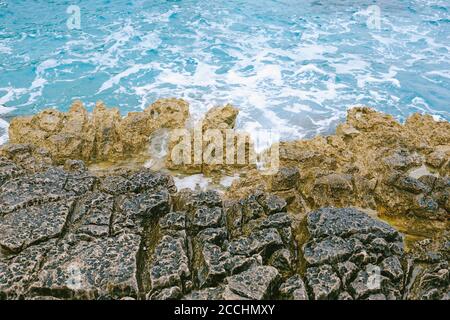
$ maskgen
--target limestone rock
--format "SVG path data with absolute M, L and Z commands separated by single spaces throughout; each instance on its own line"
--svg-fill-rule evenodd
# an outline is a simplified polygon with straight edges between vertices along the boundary
M 50 154 L 52 159 L 60 164 L 67 160 L 83 160 L 87 162 L 97 162 L 124 159 L 145 151 L 151 133 L 163 128 L 183 128 L 189 116 L 189 106 L 185 101 L 177 99 L 160 99 L 140 113 L 133 112 L 122 118 L 118 108 L 107 108 L 102 102 L 98 102 L 91 117 L 80 101 L 76 101 L 66 114 L 53 109 L 45 110 L 33 117 L 17 117 L 12 120 L 9 129 L 9 135 L 10 143 L 16 144 L 27 143 L 46 149 Z
M 269 299 L 271 298 L 280 279 L 278 271 L 274 267 L 268 266 L 258 266 L 260 267 L 255 267 L 244 272 L 227 278 L 228 288 L 234 293 L 247 298 L 255 300 Z

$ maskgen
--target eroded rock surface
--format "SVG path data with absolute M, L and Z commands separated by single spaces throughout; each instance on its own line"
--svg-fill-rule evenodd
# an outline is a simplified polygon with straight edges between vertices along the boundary
M 274 175 L 267 177 L 254 170 L 245 173 L 242 179 L 234 183 L 228 193 L 228 197 L 236 198 L 261 190 L 275 193 L 285 199 L 291 209 L 305 214 L 310 211 L 329 206 L 340 207 L 354 206 L 373 210 L 386 215 L 404 216 L 409 215 L 428 219 L 446 221 L 450 215 L 448 204 L 450 189 L 449 181 L 450 169 L 450 123 L 446 121 L 436 121 L 429 115 L 414 114 L 402 125 L 391 116 L 383 114 L 365 106 L 349 109 L 346 122 L 338 126 L 336 134 L 328 136 L 318 136 L 312 139 L 284 142 L 280 143 L 280 170 Z
M 145 151 L 148 145 L 150 135 L 159 129 L 168 128 L 183 128 L 189 116 L 189 108 L 188 103 L 180 99 L 160 99 L 141 112 L 130 112 L 126 117 L 122 117 L 118 108 L 107 108 L 103 103 L 99 102 L 90 115 L 80 101 L 75 102 L 67 113 L 62 112 L 52 109 L 45 110 L 38 114 L 33 116 L 13 118 L 9 128 L 9 138 L 11 144 L 31 144 L 35 147 L 45 149 L 50 154 L 52 159 L 58 163 L 73 159 L 84 160 L 88 162 L 111 161 L 125 159 Z
M 98 105 L 91 118 L 76 104 L 68 114 L 46 111 L 30 119 L 18 120 L 12 129 L 36 136 L 36 140 L 4 146 L 0 152 L 0 299 L 291 299 L 295 300 L 334 299 L 449 299 L 450 280 L 448 227 L 429 238 L 407 242 L 399 231 L 374 216 L 400 216 L 448 225 L 450 191 L 448 142 L 450 137 L 448 123 L 435 121 L 427 116 L 413 115 L 403 126 L 391 118 L 366 108 L 351 109 L 346 124 L 340 125 L 335 136 L 281 144 L 282 167 L 275 175 L 263 177 L 250 170 L 245 178 L 234 184 L 226 197 L 214 191 L 197 192 L 176 189 L 171 176 L 145 169 L 123 170 L 97 175 L 87 170 L 84 162 L 75 159 L 100 159 L 137 152 L 147 139 L 152 121 L 176 128 L 185 120 L 184 104 L 177 100 L 161 100 L 144 112 L 121 118 L 116 111 Z M 237 113 L 231 106 L 212 109 L 206 118 L 211 126 L 219 126 L 221 130 L 234 127 Z M 159 118 L 170 109 L 164 121 Z

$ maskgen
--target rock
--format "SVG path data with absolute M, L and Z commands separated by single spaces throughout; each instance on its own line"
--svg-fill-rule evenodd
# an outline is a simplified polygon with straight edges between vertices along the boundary
M 239 255 L 232 256 L 228 257 L 228 258 L 225 263 L 225 267 L 228 273 L 232 275 L 235 274 L 240 273 L 254 266 L 261 265 L 262 265 L 262 257 L 257 254 L 250 257 L 247 257 Z
M 5 216 L 0 225 L 0 246 L 12 252 L 18 252 L 36 243 L 46 240 L 54 238 L 60 235 L 66 224 L 67 219 L 74 202 L 65 200 L 66 201 L 52 203 L 41 206 L 37 206 L 26 209 L 20 209 Z
M 183 297 L 183 299 L 188 300 L 197 300 L 201 301 L 208 300 L 219 300 L 223 299 L 223 296 L 224 288 L 220 287 L 214 287 L 212 288 L 207 288 L 200 290 L 195 290 Z
M 183 128 L 189 115 L 189 107 L 185 101 L 176 99 L 160 99 L 140 113 L 129 113 L 126 117 L 122 118 L 117 108 L 107 108 L 102 102 L 98 102 L 90 117 L 81 102 L 75 102 L 66 114 L 53 109 L 45 110 L 33 117 L 17 117 L 12 120 L 9 129 L 9 138 L 11 143 L 30 143 L 37 147 L 45 148 L 56 162 L 62 163 L 66 160 L 83 160 L 87 162 L 106 161 L 123 159 L 136 155 L 144 150 L 147 145 L 150 134 L 161 128 Z
M 198 273 L 199 286 L 201 288 L 219 283 L 226 275 L 226 271 L 225 266 L 228 258 L 231 255 L 227 252 L 223 252 L 219 246 L 208 243 L 203 244 L 202 256 L 202 260 L 200 268 L 197 273 Z
M 386 223 L 372 218 L 357 209 L 349 208 L 336 209 L 332 208 L 324 208 L 309 214 L 307 219 L 308 225 L 308 229 L 312 236 L 318 238 L 335 235 L 346 236 L 356 234 L 378 235 L 383 238 L 393 240 L 401 240 L 400 234 L 393 228 Z
M 270 177 L 269 188 L 272 192 L 277 191 L 282 191 L 291 189 L 296 187 L 299 179 L 299 175 L 298 168 L 292 167 L 284 167 L 279 169 L 278 173 Z
M 38 271 L 40 266 L 43 262 L 51 246 L 55 245 L 54 241 L 48 241 L 46 243 L 29 247 L 10 259 L 4 259 L 0 254 L 0 299 L 19 299 L 29 295 L 28 294 L 30 284 L 36 276 L 36 271 Z
M 270 228 L 279 228 L 290 227 L 292 222 L 292 220 L 288 214 L 286 213 L 277 213 L 271 215 L 267 218 L 262 221 L 261 222 L 257 227 L 261 229 Z
M 381 271 L 383 275 L 385 275 L 395 281 L 400 281 L 402 278 L 404 274 L 400 260 L 396 256 L 392 256 L 383 260 L 381 264 Z
M 159 220 L 159 224 L 161 228 L 162 229 L 183 230 L 186 228 L 186 216 L 184 212 L 170 212 Z
M 317 243 L 315 242 L 310 242 L 305 245 L 304 250 L 304 257 L 307 262 L 311 265 L 325 264 L 326 263 L 331 264 L 335 264 L 347 260 L 352 254 L 354 252 L 362 249 L 362 244 L 359 240 L 355 239 L 344 239 L 335 236 L 331 236 Z
M 323 208 L 309 214 L 307 218 L 307 227 L 311 235 L 312 239 L 304 245 L 303 254 L 307 264 L 306 281 L 315 299 L 364 299 L 381 298 L 372 294 L 381 294 L 390 299 L 399 299 L 404 288 L 403 279 L 404 271 L 402 263 L 404 256 L 402 238 L 398 232 L 387 224 L 372 218 L 360 211 L 350 208 Z
M 312 267 L 307 269 L 306 273 L 306 277 L 308 285 L 312 290 L 313 297 L 315 300 L 336 299 L 339 293 L 341 286 L 341 280 L 332 269 L 331 265 L 323 265 L 319 267 Z
M 229 198 L 234 199 L 256 192 L 272 192 L 284 198 L 291 209 L 305 216 L 309 211 L 327 207 L 356 207 L 375 210 L 384 215 L 399 216 L 414 215 L 428 219 L 445 221 L 448 210 L 445 206 L 446 201 L 439 201 L 439 195 L 432 192 L 433 187 L 421 181 L 420 177 L 429 173 L 425 164 L 432 167 L 433 173 L 442 177 L 449 177 L 450 167 L 448 143 L 450 139 L 450 125 L 448 121 L 435 121 L 432 117 L 417 114 L 411 115 L 403 125 L 390 116 L 366 107 L 356 107 L 348 110 L 346 122 L 338 126 L 336 134 L 325 137 L 320 136 L 307 140 L 297 140 L 280 143 L 280 171 L 276 174 L 264 176 L 255 171 L 250 171 L 237 182 L 233 184 L 227 193 Z M 288 179 L 290 171 L 295 178 Z M 423 195 L 418 200 L 416 195 Z
M 179 286 L 176 286 L 172 287 L 163 289 L 159 292 L 155 293 L 152 295 L 147 297 L 148 300 L 177 300 L 181 298 L 182 296 L 182 291 Z
M 200 229 L 215 227 L 219 227 L 222 225 L 223 221 L 222 209 L 219 207 L 210 208 L 204 207 L 205 208 L 200 208 L 195 211 L 192 223 L 192 225 Z
M 269 299 L 272 297 L 279 282 L 280 278 L 278 271 L 274 267 L 268 266 L 258 266 L 236 275 L 227 278 L 227 288 L 232 292 L 246 298 L 256 300 Z
M 450 149 L 447 148 L 447 150 L 443 149 L 439 149 L 427 155 L 426 159 L 426 163 L 431 166 L 438 169 L 442 167 L 445 163 L 447 161 L 450 159 Z
M 199 239 L 201 243 L 206 243 L 206 242 L 214 244 L 221 246 L 227 238 L 228 234 L 226 228 L 222 227 L 223 228 L 208 228 L 201 231 L 197 234 L 197 238 Z
M 212 108 L 206 113 L 204 118 L 202 122 L 202 127 L 203 131 L 210 129 L 235 129 L 236 119 L 238 115 L 239 110 L 235 108 L 231 105 L 228 104 L 222 107 L 216 107 Z
M 51 248 L 43 265 L 38 273 L 37 279 L 31 284 L 30 289 L 32 295 L 39 295 L 44 292 L 49 293 L 57 297 L 83 299 L 94 299 L 102 295 L 115 297 L 128 296 L 137 297 L 139 290 L 137 276 L 137 254 L 139 250 L 140 237 L 129 234 L 123 234 L 115 238 L 99 239 L 88 242 L 82 241 L 73 246 L 63 242 Z
M 417 179 L 407 176 L 404 176 L 400 177 L 395 181 L 394 186 L 402 190 L 417 194 L 423 193 L 427 194 L 427 193 L 431 192 L 431 189 L 426 185 Z
M 234 255 L 244 255 L 249 256 L 256 253 L 260 253 L 264 257 L 269 257 L 272 252 L 279 248 L 283 246 L 283 242 L 277 230 L 273 228 L 268 228 L 270 229 L 265 229 L 252 233 L 249 238 L 240 238 L 231 242 L 228 248 L 229 252 Z
M 75 195 L 75 193 L 64 189 L 65 187 L 67 177 L 66 173 L 58 169 L 51 169 L 45 172 L 36 174 L 20 179 L 11 180 L 2 186 L 0 190 L 0 215 L 9 213 L 15 210 L 36 204 L 61 200 Z
M 286 210 L 287 205 L 286 201 L 282 198 L 272 194 L 267 194 L 269 195 L 265 195 L 262 199 L 259 199 L 259 202 L 268 213 L 268 214 L 272 214 L 276 213 L 285 212 Z
M 281 295 L 284 299 L 295 300 L 309 300 L 305 285 L 303 281 L 299 275 L 294 275 L 281 285 L 279 289 Z
M 150 266 L 150 278 L 152 290 L 156 290 L 174 286 L 182 287 L 184 278 L 185 280 L 190 276 L 189 261 L 186 252 L 185 240 L 181 238 L 177 238 L 167 235 L 164 236 L 155 249 L 153 262 Z

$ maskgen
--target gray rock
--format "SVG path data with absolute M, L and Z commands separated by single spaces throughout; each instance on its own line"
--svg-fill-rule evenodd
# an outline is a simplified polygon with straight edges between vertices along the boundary
M 362 244 L 359 240 L 351 238 L 345 239 L 336 236 L 332 236 L 324 239 L 324 240 L 317 242 L 313 241 L 308 243 L 304 246 L 304 257 L 307 262 L 311 265 L 327 264 L 332 264 L 344 261 L 350 257 L 352 253 L 358 250 L 362 249 Z
M 197 300 L 201 301 L 208 300 L 222 300 L 223 298 L 224 287 L 214 287 L 212 288 L 207 288 L 200 290 L 195 290 L 188 294 L 183 297 L 183 300 Z
M 400 260 L 396 256 L 392 256 L 383 260 L 381 264 L 381 271 L 383 275 L 385 275 L 395 281 L 400 281 L 403 277 L 404 274 Z
M 139 290 L 137 275 L 137 256 L 140 245 L 140 237 L 132 234 L 123 234 L 113 238 L 100 238 L 93 241 L 81 241 L 73 245 L 63 241 L 50 249 L 47 253 L 47 258 L 38 272 L 37 279 L 31 284 L 30 289 L 32 295 L 40 295 L 44 292 L 53 296 L 62 298 L 93 299 L 103 296 L 119 297 L 128 296 L 137 297 Z
M 234 293 L 245 298 L 256 300 L 268 299 L 272 298 L 279 283 L 280 279 L 279 271 L 275 268 L 270 266 L 257 266 L 238 274 L 227 278 L 227 288 Z
M 306 277 L 308 285 L 311 289 L 313 296 L 314 300 L 319 300 L 336 299 L 340 293 L 341 285 L 341 281 L 337 274 L 335 273 L 330 265 L 322 265 L 318 267 L 311 267 L 307 269 L 306 273 Z
M 227 229 L 224 227 L 220 228 L 208 228 L 203 230 L 198 233 L 196 237 L 198 238 L 200 242 L 205 243 L 207 242 L 215 244 L 219 246 L 223 246 L 222 245 L 227 238 L 228 234 L 227 233 Z
M 186 228 L 186 214 L 183 212 L 170 212 L 159 220 L 159 224 L 161 228 L 162 229 L 183 230 Z
M 34 206 L 24 209 L 20 209 L 14 212 L 8 214 L 2 218 L 0 225 L 0 246 L 12 252 L 16 253 L 36 243 L 57 237 L 61 234 L 74 203 L 73 199 L 57 202 Z
M 161 240 L 155 249 L 153 260 L 153 262 L 150 266 L 150 278 L 152 290 L 161 289 L 174 286 L 183 287 L 183 280 L 188 278 L 190 276 L 189 263 L 186 251 L 185 239 L 181 238 L 175 238 L 166 234 Z
M 430 192 L 431 192 L 431 188 L 430 188 L 419 180 L 411 177 L 409 176 L 401 176 L 394 181 L 394 186 L 399 189 L 410 192 L 416 194 L 424 193 L 426 194 Z
M 222 209 L 219 207 L 207 208 L 209 207 L 202 207 L 195 211 L 192 223 L 194 227 L 200 229 L 216 227 L 220 227 L 223 222 L 223 216 Z
M 284 199 L 272 194 L 266 194 L 260 199 L 258 199 L 258 201 L 269 215 L 272 214 L 276 213 L 285 212 L 286 210 L 287 204 L 285 200 Z
M 183 294 L 181 289 L 177 285 L 173 287 L 163 289 L 160 291 L 147 296 L 147 300 L 176 300 L 181 298 Z
M 309 300 L 307 292 L 305 285 L 303 281 L 299 275 L 294 275 L 281 285 L 279 289 L 280 294 L 283 299 L 294 300 Z
M 201 265 L 197 273 L 200 288 L 202 288 L 216 284 L 221 282 L 221 281 L 226 275 L 226 270 L 225 266 L 230 255 L 229 252 L 222 252 L 221 248 L 216 245 L 209 243 L 204 243 L 202 251 L 202 258 Z
M 277 230 L 273 228 L 258 230 L 251 234 L 248 238 L 244 237 L 230 242 L 228 249 L 229 252 L 234 255 L 244 255 L 248 256 L 252 255 L 256 253 L 260 253 L 264 258 L 268 258 L 272 252 L 282 247 L 283 246 L 283 242 Z
M 345 237 L 355 234 L 371 234 L 376 237 L 380 237 L 389 240 L 402 240 L 400 234 L 392 227 L 386 223 L 372 218 L 360 211 L 352 208 L 344 208 L 340 209 L 330 208 L 324 208 L 309 214 L 307 220 L 309 233 L 315 238 L 319 238 L 336 235 L 338 236 Z

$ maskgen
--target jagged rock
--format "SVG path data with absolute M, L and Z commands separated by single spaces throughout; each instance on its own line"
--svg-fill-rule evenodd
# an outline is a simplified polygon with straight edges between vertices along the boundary
M 150 278 L 152 290 L 162 289 L 173 286 L 183 287 L 183 280 L 188 278 L 190 276 L 189 261 L 186 252 L 185 239 L 181 238 L 175 238 L 165 234 L 155 249 L 153 260 L 153 262 L 150 267 Z
M 113 238 L 102 238 L 87 242 L 82 240 L 73 245 L 63 242 L 51 248 L 47 254 L 47 258 L 38 273 L 37 279 L 30 286 L 31 295 L 42 295 L 42 293 L 49 293 L 53 296 L 65 298 L 92 299 L 102 296 L 120 297 L 127 296 L 137 297 L 139 290 L 137 276 L 137 255 L 140 244 L 140 237 L 130 234 L 123 234 Z
M 202 127 L 203 131 L 210 129 L 234 129 L 236 122 L 237 115 L 238 117 L 239 110 L 235 108 L 232 105 L 228 104 L 222 107 L 216 107 L 212 108 L 206 113 L 202 122 Z
M 276 268 L 283 274 L 287 274 L 291 272 L 292 264 L 292 257 L 291 252 L 287 249 L 282 249 L 275 251 L 270 258 L 268 264 Z
M 55 244 L 53 239 L 45 243 L 29 247 L 25 249 L 15 256 L 9 259 L 4 258 L 0 256 L 0 299 L 18 299 L 28 295 L 29 287 L 46 256 L 47 251 Z
M 219 194 L 215 191 L 195 192 L 186 189 L 180 191 L 177 198 L 178 198 L 175 204 L 175 210 L 183 210 L 188 212 L 192 212 L 201 207 L 206 207 L 210 208 L 217 207 L 222 207 L 222 200 Z
M 403 279 L 404 270 L 401 262 L 404 258 L 402 238 L 400 234 L 386 223 L 373 219 L 364 213 L 355 209 L 347 208 L 342 209 L 324 208 L 307 215 L 307 226 L 312 238 L 304 247 L 303 253 L 308 266 L 306 278 L 307 284 L 313 293 L 315 299 L 346 299 L 350 297 L 354 299 L 365 299 L 380 298 L 379 293 L 390 299 L 399 299 L 404 288 Z M 332 266 L 336 266 L 334 270 Z
M 402 239 L 399 233 L 393 228 L 386 223 L 372 218 L 366 214 L 358 210 L 351 208 L 333 209 L 335 208 L 324 208 L 309 214 L 307 219 L 309 233 L 315 238 L 321 238 L 336 235 L 344 237 L 356 234 L 376 236 L 389 240 L 401 241 Z
M 306 272 L 306 277 L 308 285 L 311 289 L 315 300 L 336 299 L 338 295 L 341 288 L 341 281 L 330 265 L 320 265 L 322 266 L 308 268 Z
M 381 262 L 381 271 L 383 275 L 385 275 L 395 281 L 400 281 L 402 278 L 404 274 L 400 260 L 396 256 L 392 256 L 385 259 Z
M 109 161 L 117 159 L 123 159 L 137 154 L 143 151 L 147 144 L 150 134 L 161 128 L 183 128 L 189 115 L 189 106 L 185 101 L 177 99 L 160 99 L 140 113 L 133 112 L 122 118 L 118 108 L 108 108 L 99 101 L 90 117 L 81 102 L 75 102 L 66 114 L 53 109 L 45 110 L 33 117 L 17 117 L 12 120 L 9 129 L 9 138 L 11 143 L 30 143 L 37 147 L 42 147 L 49 151 L 54 160 L 61 163 L 69 159 L 77 159 L 89 162 L 98 161 Z
M 169 213 L 159 220 L 159 224 L 161 228 L 162 229 L 183 230 L 186 228 L 186 216 L 184 212 L 173 212 Z
M 197 234 L 197 237 L 201 243 L 206 243 L 206 242 L 214 244 L 221 246 L 227 238 L 228 233 L 226 228 L 222 227 L 223 228 L 208 228 L 201 231 Z
M 277 269 L 270 266 L 258 266 L 236 275 L 227 278 L 227 288 L 232 292 L 242 297 L 255 300 L 270 299 L 274 293 L 275 290 L 280 281 L 280 277 Z
M 293 300 L 309 300 L 307 291 L 305 285 L 303 281 L 299 275 L 295 275 L 290 278 L 284 283 L 280 286 L 279 291 L 281 295 L 284 299 Z
M 173 286 L 175 287 L 165 288 L 163 289 L 159 292 L 157 292 L 151 295 L 148 295 L 147 299 L 150 300 L 176 300 L 181 298 L 182 296 L 182 290 L 177 286 Z
M 260 253 L 264 258 L 268 258 L 272 252 L 279 248 L 283 246 L 283 242 L 277 230 L 272 228 L 256 231 L 247 238 L 240 238 L 231 242 L 228 248 L 229 252 L 234 255 L 244 255 L 249 256 L 256 253 Z
M 274 191 L 282 191 L 291 189 L 296 187 L 298 183 L 300 175 L 299 176 L 298 168 L 294 167 L 284 167 L 279 169 L 279 170 L 275 175 L 271 176 L 270 185 L 269 189 L 273 192 Z
M 363 247 L 361 242 L 357 239 L 352 238 L 348 239 L 344 239 L 335 236 L 331 236 L 319 242 L 310 242 L 305 245 L 304 250 L 304 257 L 307 262 L 311 265 L 316 265 L 328 263 L 329 264 L 333 264 L 345 261 L 347 259 L 351 256 L 353 252 L 361 250 Z
M 427 194 L 427 193 L 431 192 L 431 189 L 426 185 L 417 179 L 407 176 L 401 176 L 394 182 L 394 186 L 402 190 L 417 194 L 423 193 Z
M 65 187 L 67 176 L 63 171 L 56 169 L 51 169 L 47 171 L 19 179 L 14 179 L 9 181 L 0 188 L 0 215 L 12 212 L 13 211 L 34 204 L 61 200 L 75 195 L 75 193 L 65 190 Z
M 448 142 L 450 138 L 450 123 L 446 121 L 436 121 L 430 116 L 417 114 L 411 115 L 403 125 L 390 116 L 366 107 L 356 107 L 348 110 L 346 123 L 339 125 L 335 134 L 325 137 L 319 136 L 309 140 L 297 140 L 280 143 L 279 153 L 280 157 L 280 169 L 278 173 L 267 177 L 255 171 L 250 171 L 227 191 L 228 198 L 236 199 L 258 191 L 271 191 L 284 198 L 292 209 L 302 214 L 325 207 L 352 207 L 369 208 L 386 215 L 399 216 L 414 215 L 430 219 L 447 220 L 449 210 L 435 193 L 428 194 L 432 187 L 425 184 L 420 180 L 421 175 L 428 174 L 426 164 L 433 167 L 433 174 L 448 178 L 450 171 L 450 167 Z M 288 180 L 285 168 L 292 168 L 292 173 L 296 179 Z M 283 181 L 293 182 L 283 186 Z M 402 178 L 392 181 L 393 176 Z
M 11 160 L 4 158 L 0 158 L 0 187 L 9 180 L 22 174 L 24 174 L 24 170 Z
M 219 207 L 210 208 L 204 207 L 205 208 L 200 208 L 195 211 L 192 222 L 193 226 L 199 229 L 218 227 L 222 225 L 223 220 L 222 209 Z
M 200 290 L 195 290 L 183 297 L 183 299 L 188 300 L 197 300 L 201 301 L 208 300 L 219 300 L 223 299 L 223 296 L 224 288 L 220 287 L 214 287 L 212 288 L 207 288 Z
M 68 201 L 63 201 L 50 203 L 43 205 L 30 207 L 26 209 L 20 209 L 14 212 L 8 214 L 1 220 L 0 229 L 0 246 L 12 252 L 18 252 L 36 243 L 44 241 L 59 236 L 66 224 L 67 219 L 74 203 L 74 200 Z
M 272 214 L 284 212 L 286 211 L 287 204 L 285 200 L 282 198 L 278 196 L 272 194 L 268 194 L 258 200 L 259 202 L 267 212 L 268 214 Z
M 200 268 L 197 273 L 200 288 L 213 285 L 220 282 L 226 275 L 226 271 L 225 266 L 230 254 L 229 252 L 223 252 L 219 246 L 208 243 L 204 243 L 202 251 L 202 259 Z
M 262 257 L 257 254 L 250 257 L 242 256 L 238 255 L 234 256 L 229 256 L 225 263 L 225 267 L 229 274 L 233 275 L 234 274 L 240 273 L 254 266 L 261 265 L 262 265 Z
M 105 237 L 109 235 L 110 231 L 110 224 L 114 209 L 114 198 L 110 195 L 104 193 L 94 192 L 90 192 L 79 201 L 78 201 L 71 218 L 72 219 L 71 223 L 74 228 L 76 225 L 76 233 L 84 234 L 90 237 Z
M 278 229 L 279 228 L 290 227 L 292 222 L 292 220 L 288 214 L 286 213 L 277 213 L 271 215 L 265 219 L 261 221 L 262 222 L 257 225 L 257 228 L 263 229 L 266 228 L 274 228 Z

